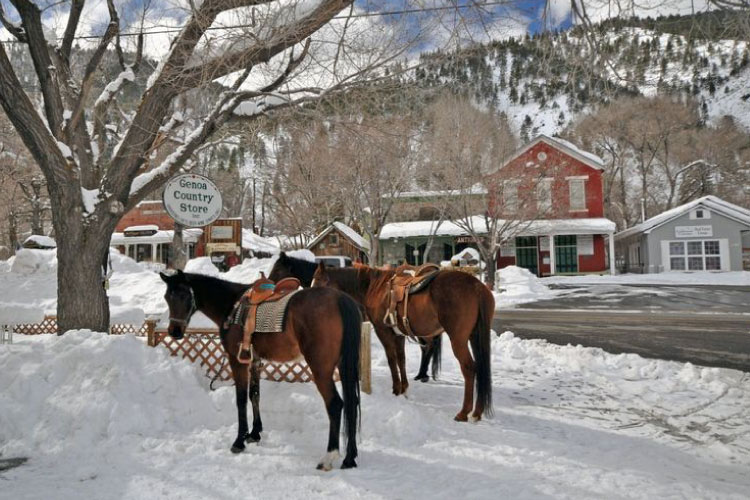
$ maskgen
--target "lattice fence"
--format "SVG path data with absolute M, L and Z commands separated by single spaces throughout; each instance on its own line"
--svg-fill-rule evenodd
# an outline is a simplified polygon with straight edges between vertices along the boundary
M 58 334 L 58 328 L 56 316 L 45 316 L 42 322 L 36 323 L 18 324 L 12 325 L 13 332 L 17 334 L 33 335 L 44 334 Z M 149 329 L 154 330 L 155 322 L 151 320 L 147 320 L 140 326 L 129 324 L 114 324 L 110 326 L 110 334 L 116 335 L 121 334 L 131 334 L 144 337 L 148 335 Z M 8 325 L 9 329 L 12 326 Z
M 228 363 L 225 363 L 225 355 L 217 330 L 205 329 L 188 329 L 182 339 L 176 340 L 167 335 L 166 330 L 156 330 L 156 321 L 148 320 L 139 327 L 131 324 L 115 324 L 110 326 L 110 333 L 115 335 L 128 334 L 147 337 L 149 346 L 155 347 L 161 345 L 168 349 L 172 355 L 182 357 L 198 363 L 206 369 L 206 375 L 212 378 L 218 375 L 219 380 L 232 380 L 231 371 Z M 313 380 L 311 371 L 305 362 L 278 363 L 274 362 L 265 362 L 261 369 L 261 377 L 271 381 L 284 382 L 309 382 Z M 58 330 L 56 316 L 46 316 L 41 323 L 21 324 L 4 327 L 8 334 L 15 333 L 28 335 L 49 334 L 56 334 Z M 371 390 L 370 373 L 370 330 L 369 323 L 363 324 L 362 343 L 360 354 L 361 390 L 369 394 Z M 12 335 L 8 335 L 7 341 L 12 341 Z M 339 380 L 337 370 L 334 379 Z
M 225 363 L 225 354 L 217 330 L 201 329 L 188 329 L 182 339 L 176 340 L 166 334 L 166 330 L 156 330 L 149 339 L 149 346 L 164 345 L 173 355 L 183 357 L 195 362 L 200 362 L 201 367 L 206 367 L 206 375 L 212 378 L 218 374 L 220 380 L 231 380 L 232 376 L 229 363 Z M 263 362 L 260 373 L 261 377 L 268 380 L 280 382 L 297 382 L 304 383 L 312 381 L 312 374 L 307 364 L 303 362 L 280 363 L 272 362 Z

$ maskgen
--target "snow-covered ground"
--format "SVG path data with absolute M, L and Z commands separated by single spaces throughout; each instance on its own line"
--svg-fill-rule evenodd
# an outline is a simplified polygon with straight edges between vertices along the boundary
M 609 275 L 554 276 L 541 279 L 541 283 L 545 285 L 555 284 L 566 285 L 599 284 L 633 284 L 656 285 L 710 285 L 733 286 L 750 286 L 750 271 L 733 271 L 731 272 L 672 272 L 648 274 L 626 274 L 613 276 Z
M 262 443 L 235 457 L 228 450 L 235 434 L 234 390 L 227 385 L 212 393 L 198 368 L 130 336 L 109 336 L 88 332 L 71 332 L 63 336 L 16 337 L 17 344 L 0 346 L 0 458 L 29 457 L 27 464 L 0 473 L 0 497 L 17 499 L 202 498 L 495 498 L 747 498 L 750 485 L 750 377 L 740 372 L 605 353 L 601 350 L 522 340 L 507 332 L 493 341 L 494 417 L 475 424 L 452 422 L 462 394 L 461 375 L 451 354 L 444 353 L 444 371 L 439 381 L 412 385 L 407 398 L 391 396 L 387 363 L 377 341 L 373 343 L 373 395 L 363 395 L 359 469 L 323 473 L 314 469 L 325 448 L 327 424 L 323 405 L 313 385 L 261 382 L 264 433 Z M 418 356 L 417 347 L 409 345 L 407 365 L 414 371 Z

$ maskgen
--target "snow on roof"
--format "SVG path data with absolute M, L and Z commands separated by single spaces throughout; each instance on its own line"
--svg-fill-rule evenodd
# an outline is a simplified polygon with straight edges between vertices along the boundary
M 158 230 L 155 234 L 144 236 L 127 236 L 122 232 L 115 232 L 112 236 L 110 246 L 134 244 L 143 243 L 148 244 L 171 243 L 174 237 L 174 230 Z M 204 230 L 197 228 L 187 228 L 183 230 L 183 238 L 186 243 L 197 243 Z M 130 231 L 143 230 L 134 228 L 141 228 L 150 226 L 133 226 L 125 229 Z
M 570 142 L 558 137 L 552 137 L 542 134 L 536 137 L 527 144 L 523 146 L 510 156 L 509 160 L 505 162 L 501 168 L 520 156 L 540 142 L 544 142 L 555 148 L 569 155 L 590 166 L 599 170 L 603 170 L 605 163 L 602 158 L 592 153 L 582 149 Z
M 438 190 L 421 190 L 405 191 L 391 196 L 394 198 L 428 198 L 447 197 L 465 195 L 480 195 L 487 194 L 487 189 L 482 183 L 478 183 L 468 189 Z M 384 195 L 384 197 L 392 197 L 389 195 Z
M 349 226 L 344 224 L 340 222 L 333 222 L 333 226 L 343 234 L 357 246 L 365 250 L 369 250 L 370 248 L 369 242 L 362 236 Z
M 263 252 L 272 254 L 276 254 L 280 252 L 280 247 L 278 243 L 271 238 L 266 238 L 256 234 L 252 230 L 243 228 L 242 231 L 242 248 L 258 252 Z
M 657 227 L 691 211 L 698 206 L 701 206 L 739 221 L 750 226 L 750 211 L 744 208 L 725 201 L 715 196 L 708 195 L 671 209 L 654 216 L 639 224 L 617 233 L 616 239 L 627 237 L 639 233 L 649 233 Z
M 54 239 L 50 237 L 41 235 L 30 235 L 24 242 L 23 246 L 25 247 L 29 246 L 26 244 L 34 244 L 39 247 L 44 248 L 56 248 L 56 243 Z
M 159 229 L 160 228 L 156 225 L 150 224 L 149 225 L 145 225 L 131 226 L 125 228 L 123 232 L 140 231 L 149 231 L 154 230 L 158 231 Z
M 359 248 L 366 251 L 370 249 L 369 242 L 366 240 L 352 228 L 340 222 L 334 222 L 329 226 L 306 245 L 307 248 L 311 248 L 317 244 L 328 234 L 335 228 L 337 230 L 347 238 L 352 243 Z
M 573 219 L 548 219 L 528 221 L 514 221 L 498 220 L 497 228 L 519 236 L 560 235 L 565 234 L 606 234 L 614 232 L 616 228 L 615 223 L 605 218 L 577 218 Z M 386 224 L 381 231 L 379 239 L 383 240 L 393 238 L 427 236 L 434 234 L 438 236 L 466 236 L 470 233 L 465 230 L 466 225 L 463 221 L 460 225 L 452 221 L 445 221 L 436 229 L 437 221 L 412 221 Z M 486 227 L 484 218 L 480 216 L 474 216 L 470 222 L 477 233 L 486 233 Z

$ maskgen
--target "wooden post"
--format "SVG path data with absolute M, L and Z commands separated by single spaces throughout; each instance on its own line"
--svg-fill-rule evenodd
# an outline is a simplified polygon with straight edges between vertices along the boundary
M 148 346 L 154 347 L 156 345 L 155 340 L 155 332 L 156 320 L 150 319 L 146 319 L 147 333 L 147 342 Z
M 362 322 L 361 339 L 359 357 L 359 367 L 361 387 L 361 391 L 371 395 L 372 390 L 371 387 L 371 334 L 372 326 L 370 322 Z

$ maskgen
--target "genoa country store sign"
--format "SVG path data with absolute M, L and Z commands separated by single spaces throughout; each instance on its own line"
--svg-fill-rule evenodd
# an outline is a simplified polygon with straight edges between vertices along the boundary
M 222 201 L 221 194 L 213 182 L 207 178 L 196 174 L 183 174 L 174 177 L 168 181 L 164 191 L 163 198 L 164 206 L 168 214 L 178 223 L 187 227 L 203 227 L 215 221 L 222 212 Z

